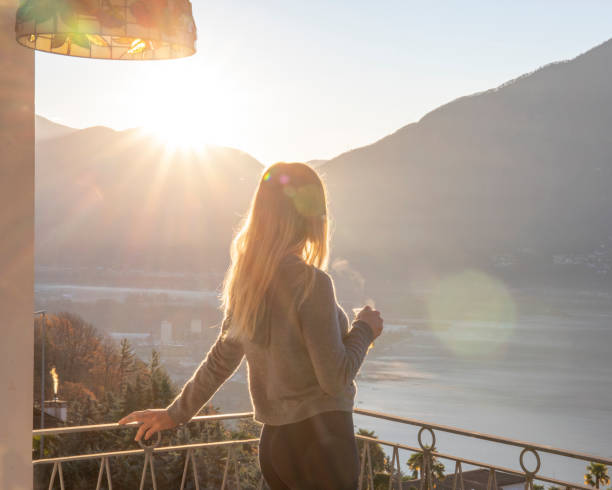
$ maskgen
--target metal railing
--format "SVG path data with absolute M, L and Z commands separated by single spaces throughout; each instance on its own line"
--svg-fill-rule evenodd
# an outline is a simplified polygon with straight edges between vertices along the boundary
M 393 469 L 389 478 L 389 490 L 394 479 L 400 489 L 402 488 L 399 455 L 399 449 L 423 453 L 423 466 L 419 483 L 419 490 L 432 490 L 436 479 L 433 470 L 433 458 L 445 459 L 456 463 L 453 477 L 453 490 L 456 490 L 458 482 L 460 490 L 464 490 L 463 464 L 474 466 L 490 471 L 486 490 L 496 490 L 498 486 L 496 479 L 497 472 L 525 477 L 525 490 L 533 490 L 535 480 L 570 490 L 575 489 L 592 490 L 592 487 L 565 481 L 538 474 L 541 466 L 540 453 L 552 454 L 591 463 L 598 463 L 612 467 L 612 459 L 561 449 L 555 447 L 501 437 L 489 434 L 465 430 L 457 428 L 383 413 L 369 410 L 356 408 L 353 413 L 419 427 L 418 438 L 419 448 L 356 434 L 357 438 L 369 442 L 363 446 L 361 458 L 361 467 L 359 489 L 363 489 L 363 476 L 368 464 L 368 488 L 373 488 L 370 445 L 376 443 L 393 448 L 391 463 Z M 436 440 L 435 431 L 438 431 L 487 441 L 520 448 L 519 463 L 523 472 L 504 467 L 433 451 Z M 536 466 L 533 470 L 527 469 L 524 458 L 528 452 L 535 456 Z M 422 435 L 425 431 L 429 432 L 432 442 L 428 445 L 423 444 Z
M 356 408 L 353 413 L 365 416 L 418 427 L 418 447 L 357 434 L 355 439 L 363 441 L 360 458 L 359 490 L 368 489 L 374 490 L 374 473 L 372 463 L 371 446 L 377 444 L 391 448 L 392 454 L 387 474 L 389 490 L 393 488 L 403 489 L 399 450 L 422 454 L 422 466 L 419 471 L 418 490 L 433 490 L 438 480 L 434 471 L 434 459 L 444 459 L 455 463 L 452 490 L 464 490 L 463 465 L 473 466 L 488 471 L 487 490 L 498 490 L 497 475 L 501 473 L 523 477 L 525 490 L 534 490 L 534 480 L 570 490 L 592 490 L 591 487 L 538 474 L 541 466 L 540 453 L 550 454 L 590 463 L 598 463 L 612 467 L 612 459 L 605 458 L 583 453 L 456 428 L 364 409 Z M 96 490 L 100 489 L 105 476 L 108 489 L 112 490 L 112 481 L 109 463 L 110 458 L 144 454 L 144 463 L 140 483 L 140 490 L 144 488 L 146 478 L 150 473 L 153 489 L 157 490 L 154 459 L 156 454 L 172 452 L 186 452 L 180 488 L 184 489 L 189 472 L 190 466 L 195 488 L 199 489 L 198 471 L 194 450 L 218 447 L 227 447 L 227 455 L 221 487 L 224 490 L 230 482 L 230 470 L 234 473 L 235 488 L 241 489 L 236 446 L 259 443 L 259 438 L 199 443 L 160 447 L 161 438 L 158 432 L 156 440 L 150 446 L 140 442 L 140 449 L 76 455 L 33 460 L 34 465 L 53 465 L 48 488 L 52 489 L 58 477 L 61 490 L 65 490 L 62 463 L 89 460 L 99 460 L 99 467 Z M 521 448 L 519 463 L 522 471 L 435 451 L 436 431 Z M 107 424 L 33 430 L 33 436 L 40 436 L 124 429 L 137 426 L 136 422 L 123 425 L 113 423 Z M 208 422 L 252 418 L 253 412 L 200 416 L 194 417 L 191 422 Z M 535 457 L 536 465 L 531 471 L 526 467 L 524 456 L 530 453 Z M 427 446 L 423 441 L 424 432 L 428 432 L 432 442 Z M 256 489 L 261 490 L 265 484 L 261 475 Z
M 236 446 L 258 443 L 259 438 L 200 443 L 160 447 L 161 435 L 158 431 L 155 441 L 149 445 L 139 441 L 140 449 L 127 450 L 39 459 L 33 461 L 33 466 L 53 464 L 48 490 L 53 488 L 58 477 L 61 490 L 65 490 L 65 486 L 62 467 L 63 463 L 78 461 L 99 460 L 99 467 L 96 490 L 100 490 L 105 476 L 108 489 L 112 490 L 113 486 L 109 463 L 108 459 L 136 455 L 144 455 L 144 462 L 139 489 L 144 490 L 148 473 L 150 475 L 153 489 L 157 490 L 158 486 L 155 470 L 154 455 L 169 452 L 185 452 L 185 460 L 180 489 L 184 490 L 191 463 L 193 480 L 196 489 L 200 489 L 196 461 L 193 454 L 195 449 L 204 449 L 216 447 L 227 447 L 228 451 L 221 488 L 225 489 L 229 483 L 230 475 L 230 468 L 233 468 L 235 478 L 236 488 L 240 488 L 237 457 L 234 450 Z M 138 423 L 132 423 L 121 425 L 114 423 L 94 425 L 65 427 L 59 428 L 33 430 L 33 436 L 61 435 L 97 431 L 116 430 L 136 427 Z M 206 422 L 252 418 L 252 412 L 200 416 L 193 417 L 191 422 Z M 258 490 L 263 488 L 263 477 L 259 478 Z

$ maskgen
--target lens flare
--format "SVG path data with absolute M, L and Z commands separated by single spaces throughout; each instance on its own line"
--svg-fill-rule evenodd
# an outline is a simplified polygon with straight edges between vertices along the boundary
M 305 184 L 307 185 L 300 186 L 295 189 L 295 193 L 292 197 L 296 208 L 299 213 L 306 217 L 319 216 L 324 213 L 324 201 L 318 186 L 314 184 Z
M 476 270 L 467 270 L 460 273 L 444 278 L 435 285 L 427 303 L 429 323 L 435 335 L 459 357 L 472 358 L 488 358 L 498 356 L 507 344 L 507 340 L 514 330 L 516 315 L 516 305 L 510 293 L 503 283 L 491 276 Z

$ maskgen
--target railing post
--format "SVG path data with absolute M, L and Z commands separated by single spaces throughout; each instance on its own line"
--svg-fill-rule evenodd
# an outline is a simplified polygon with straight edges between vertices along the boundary
M 521 451 L 519 458 L 519 462 L 521 467 L 525 473 L 526 477 L 525 490 L 533 490 L 533 480 L 540 468 L 541 464 L 540 456 L 536 450 L 526 447 Z M 532 471 L 527 469 L 524 463 L 524 456 L 526 452 L 531 452 L 535 456 L 536 460 L 536 468 Z
M 434 473 L 432 452 L 435 446 L 436 440 L 435 433 L 431 428 L 423 426 L 418 433 L 418 442 L 422 450 L 422 466 L 420 490 L 433 490 L 433 483 Z M 429 431 L 431 435 L 432 441 L 429 446 L 425 445 L 422 440 L 422 435 L 425 430 Z
M 108 490 L 112 490 L 112 483 L 109 466 L 108 457 L 102 457 L 100 462 L 100 466 L 96 488 L 96 490 L 100 490 L 103 474 L 106 473 L 107 480 L 108 486 Z
M 374 490 L 373 473 L 373 471 L 371 459 L 370 442 L 368 441 L 366 446 L 366 450 L 368 469 L 368 483 L 369 487 L 367 487 L 372 489 L 370 490 Z
M 240 484 L 237 458 L 234 457 L 233 446 L 229 446 L 227 459 L 224 471 L 223 479 L 222 483 L 221 490 L 225 490 L 226 483 L 228 483 L 229 471 L 230 465 L 233 461 L 235 475 L 236 485 L 237 489 L 240 489 Z
M 394 476 L 395 476 L 398 487 L 401 490 L 401 469 L 399 457 L 399 451 L 397 446 L 393 446 L 393 449 L 391 461 L 391 465 L 389 479 L 389 483 L 388 490 L 392 490 L 392 484 Z
M 145 459 L 141 479 L 140 486 L 140 490 L 144 490 L 144 486 L 146 478 L 147 470 L 147 466 L 150 470 L 153 488 L 155 490 L 157 490 L 156 475 L 155 477 L 153 458 L 153 448 L 145 448 Z
M 363 444 L 362 453 L 360 461 L 360 471 L 358 487 L 361 490 L 363 487 L 363 474 L 365 470 L 368 473 L 367 480 L 368 489 L 374 490 L 373 473 L 371 458 L 371 454 L 370 447 L 371 441 L 365 440 L 364 439 Z
M 460 461 L 456 461 L 455 465 L 455 469 L 453 482 L 453 486 L 452 490 L 457 490 L 457 478 L 459 478 L 460 484 L 460 490 L 465 490 L 464 488 L 464 484 L 462 470 L 461 462 Z
M 420 490 L 429 490 L 429 480 L 430 482 L 429 473 L 429 463 L 428 452 L 425 450 L 423 450 L 422 454 L 421 473 Z
M 186 481 L 186 477 L 190 460 L 190 456 L 191 450 L 187 450 L 185 460 L 181 483 L 180 490 L 184 490 L 185 483 Z
M 52 472 L 48 489 L 51 490 L 53 489 L 53 485 L 55 480 L 56 474 L 59 473 L 60 486 L 61 490 L 65 490 L 63 475 L 62 466 L 61 460 L 60 462 L 55 462 L 53 466 Z
M 159 445 L 161 441 L 161 433 L 157 431 L 156 436 L 156 440 L 153 444 L 149 446 L 144 444 L 142 440 L 138 441 L 139 445 L 144 449 L 145 453 L 145 457 L 142 475 L 140 485 L 140 490 L 144 490 L 144 484 L 146 479 L 147 467 L 149 468 L 151 475 L 153 490 L 157 490 L 157 486 L 156 477 L 154 469 L 154 457 L 153 452 L 155 447 Z
M 184 490 L 184 488 L 186 481 L 187 471 L 188 473 L 189 462 L 191 462 L 195 488 L 199 490 L 199 481 L 196 464 L 192 449 L 187 449 L 186 455 L 180 490 Z
M 360 460 L 360 472 L 358 486 L 358 490 L 362 490 L 363 488 L 363 473 L 365 469 L 365 463 L 366 453 L 365 455 L 366 447 L 366 441 L 364 441 L 362 452 Z
M 487 490 L 497 490 L 498 488 L 497 482 L 496 479 L 496 473 L 495 471 L 492 467 L 489 471 L 488 481 L 487 486 Z
M 233 453 L 234 469 L 235 473 L 236 485 L 237 490 L 241 490 L 240 482 L 240 478 L 238 464 L 238 453 L 237 455 L 235 450 Z

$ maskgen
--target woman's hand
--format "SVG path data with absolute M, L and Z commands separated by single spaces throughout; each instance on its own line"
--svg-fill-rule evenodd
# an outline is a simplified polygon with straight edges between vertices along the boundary
M 166 409 L 150 409 L 146 410 L 133 412 L 119 420 L 118 424 L 123 425 L 132 422 L 142 422 L 137 432 L 134 441 L 140 441 L 144 433 L 144 439 L 147 440 L 158 431 L 169 429 L 176 427 L 178 424 L 173 421 Z
M 366 305 L 358 312 L 355 319 L 365 321 L 371 328 L 374 334 L 374 339 L 378 337 L 382 333 L 383 327 L 383 319 L 380 315 L 379 311 L 371 308 L 369 305 Z

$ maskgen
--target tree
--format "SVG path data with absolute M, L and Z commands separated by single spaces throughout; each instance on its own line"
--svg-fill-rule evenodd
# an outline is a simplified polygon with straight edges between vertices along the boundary
M 135 355 L 129 342 L 126 338 L 122 338 L 120 345 L 119 364 L 118 370 L 119 382 L 119 390 L 122 395 L 127 387 L 128 377 L 134 372 L 134 361 Z
M 412 454 L 406 463 L 412 472 L 412 478 L 422 478 L 422 471 L 424 464 L 423 458 L 425 453 L 421 452 L 417 452 Z M 434 489 L 436 485 L 436 480 L 442 480 L 446 477 L 444 473 L 445 467 L 435 456 L 432 456 L 432 464 L 431 473 L 433 473 L 434 479 L 432 486 Z M 428 488 L 428 483 L 429 475 L 425 475 L 425 488 Z M 433 452 L 437 451 L 435 446 L 430 449 Z
M 107 393 L 116 390 L 118 386 L 119 353 L 116 345 L 111 338 L 105 337 L 100 344 L 97 353 L 97 358 L 91 372 L 93 377 L 100 383 L 102 392 Z
M 587 466 L 587 472 L 584 476 L 584 482 L 588 485 L 597 489 L 599 489 L 601 484 L 606 485 L 610 483 L 610 478 L 607 471 L 607 468 L 604 464 L 592 462 Z
M 389 471 L 389 462 L 384 452 L 380 443 L 375 443 L 369 442 L 370 446 L 370 454 L 372 465 L 372 469 L 375 473 L 380 472 Z M 378 438 L 374 431 L 370 431 L 359 427 L 357 434 L 373 438 Z M 364 444 L 368 442 L 361 439 L 357 439 L 357 444 L 360 457 L 361 456 Z
M 95 368 L 98 362 L 102 342 L 102 338 L 95 328 L 77 315 L 64 312 L 56 315 L 47 315 L 45 333 L 45 365 L 41 374 L 41 357 L 42 353 L 41 324 L 40 318 L 36 320 L 35 331 L 35 351 L 34 366 L 35 378 L 34 393 L 35 399 L 39 398 L 41 377 L 44 379 L 46 396 L 50 399 L 53 395 L 51 379 L 49 375 L 50 368 L 55 366 L 60 379 L 59 387 L 61 392 L 63 382 L 79 383 L 89 388 L 98 397 L 103 389 L 103 382 L 99 382 L 100 377 L 95 372 Z
M 44 369 L 47 374 L 45 382 L 50 385 L 49 369 L 55 364 L 60 376 L 59 393 L 68 403 L 68 425 L 82 425 L 114 422 L 131 411 L 167 406 L 175 396 L 176 391 L 157 351 L 152 351 L 150 359 L 145 363 L 136 356 L 129 342 L 125 339 L 118 345 L 102 335 L 91 325 L 76 315 L 63 313 L 47 316 L 45 352 L 47 364 Z M 134 448 L 134 429 L 126 428 L 122 430 L 79 433 L 45 437 L 44 458 L 66 455 L 97 453 Z M 186 424 L 162 435 L 169 445 L 174 445 L 256 437 L 261 429 L 251 420 L 241 420 L 236 431 L 229 431 L 221 420 Z M 199 484 L 201 488 L 220 488 L 227 452 L 227 446 L 215 446 L 199 452 L 197 459 Z M 66 488 L 95 488 L 99 461 L 67 461 L 62 467 Z M 185 457 L 185 452 L 169 452 L 156 455 L 156 463 L 164 470 L 156 473 L 159 488 L 176 488 L 180 486 Z M 138 488 L 142 469 L 142 458 L 116 458 L 113 462 L 113 483 L 119 488 Z M 257 444 L 236 447 L 241 481 L 248 488 L 255 488 L 259 480 Z M 46 488 L 52 469 L 51 465 L 38 465 L 34 467 L 35 488 Z M 41 344 L 41 326 L 38 320 L 36 327 L 35 366 L 40 380 Z M 40 438 L 33 439 L 33 457 L 39 454 Z M 218 410 L 208 404 L 204 409 L 203 414 L 216 414 Z M 192 482 L 189 478 L 186 489 L 192 490 Z M 40 393 L 40 383 L 35 389 L 35 396 Z
M 148 365 L 149 396 L 148 403 L 151 406 L 158 407 L 156 406 L 165 407 L 175 398 L 175 391 L 172 386 L 172 383 L 165 369 L 161 366 L 159 352 L 153 348 L 151 355 L 151 359 Z
M 49 364 L 56 366 L 61 380 L 81 383 L 90 388 L 96 395 L 100 394 L 99 387 L 91 373 L 94 366 L 101 343 L 101 337 L 95 327 L 79 316 L 71 313 L 63 312 L 52 318 L 49 325 L 48 334 L 50 349 L 48 353 Z

